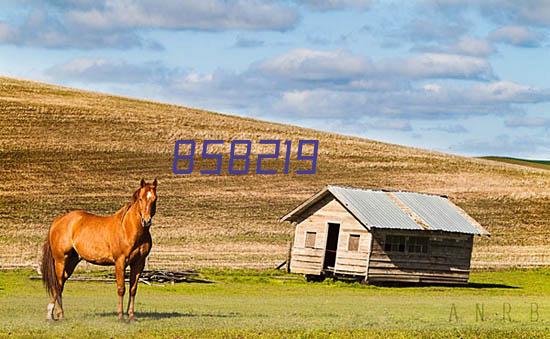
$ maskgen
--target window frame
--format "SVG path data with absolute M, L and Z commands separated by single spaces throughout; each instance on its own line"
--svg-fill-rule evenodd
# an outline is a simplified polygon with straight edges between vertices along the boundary
M 308 231 L 306 230 L 304 242 L 304 248 L 313 249 L 317 248 L 316 247 L 317 237 L 317 232 L 313 231 Z M 308 239 L 311 239 L 310 237 L 312 237 L 311 243 L 312 240 L 312 244 L 309 244 Z
M 383 248 L 385 253 L 404 254 L 425 255 L 429 255 L 431 247 L 430 244 L 430 236 L 410 236 L 395 234 L 385 234 L 384 239 Z M 410 251 L 409 248 L 412 245 L 408 242 L 412 241 L 409 239 L 415 239 L 413 246 L 419 246 L 419 244 L 415 241 L 418 239 L 426 239 L 425 251 L 422 250 L 424 248 L 423 246 L 420 252 L 414 251 Z M 392 241 L 388 244 L 388 238 L 403 238 L 404 242 L 403 243 L 404 247 L 403 251 L 395 250 L 394 249 L 395 246 L 400 246 L 401 244 L 400 242 L 398 243 Z M 387 248 L 390 244 L 390 249 Z
M 360 243 L 361 235 L 359 234 L 350 234 L 349 233 L 347 250 L 351 252 L 359 252 Z M 357 239 L 353 241 L 354 248 L 352 248 L 352 239 Z
M 396 253 L 406 253 L 406 241 L 407 237 L 402 235 L 386 234 L 384 240 L 384 250 L 385 252 Z M 391 240 L 394 240 L 398 238 L 402 238 L 403 240 L 403 244 L 402 242 L 403 247 L 403 251 L 395 250 L 394 251 L 394 246 L 398 246 L 399 249 L 399 246 L 400 248 L 401 242 L 393 242 L 393 241 L 388 243 L 388 238 L 394 238 Z M 388 244 L 390 247 L 390 249 L 387 249 Z
M 410 236 L 412 237 L 407 237 L 406 247 L 407 253 L 424 255 L 429 253 L 430 244 L 430 238 L 426 236 Z M 420 247 L 420 251 L 410 251 L 410 246 L 414 246 L 416 249 L 419 245 Z M 425 247 L 424 244 L 417 242 L 420 240 L 425 240 Z M 415 239 L 414 240 L 413 244 L 410 244 L 411 239 Z

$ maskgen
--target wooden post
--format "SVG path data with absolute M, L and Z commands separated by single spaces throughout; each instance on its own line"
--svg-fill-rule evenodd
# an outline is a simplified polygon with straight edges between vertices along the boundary
M 296 229 L 296 222 L 292 222 L 293 229 L 292 230 L 290 242 L 288 252 L 287 259 L 287 263 L 286 272 L 289 273 L 290 273 L 290 267 L 292 256 L 292 251 L 294 240 Z

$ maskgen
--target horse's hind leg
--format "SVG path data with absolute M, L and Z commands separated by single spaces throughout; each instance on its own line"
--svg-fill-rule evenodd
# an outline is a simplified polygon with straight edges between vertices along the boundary
M 61 320 L 64 318 L 64 314 L 62 302 L 62 295 L 64 288 L 65 283 L 73 273 L 80 260 L 78 254 L 73 250 L 66 255 L 63 267 L 63 271 L 61 277 L 60 290 L 57 296 L 56 300 L 58 304 L 59 308 L 57 314 L 57 319 Z M 57 265 L 56 267 L 56 274 L 57 272 Z

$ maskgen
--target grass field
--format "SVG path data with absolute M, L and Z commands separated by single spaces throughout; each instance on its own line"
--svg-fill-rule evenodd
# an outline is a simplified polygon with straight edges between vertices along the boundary
M 543 169 L 550 170 L 550 160 L 535 160 L 523 159 L 507 157 L 486 156 L 481 158 L 489 160 L 498 161 L 513 164 L 521 165 L 530 167 Z
M 550 171 L 487 160 L 462 157 L 296 127 L 146 101 L 125 98 L 0 77 L 0 231 L 0 267 L 28 267 L 37 264 L 41 244 L 54 217 L 73 209 L 85 209 L 98 214 L 112 213 L 129 200 L 140 179 L 158 177 L 160 182 L 158 212 L 152 230 L 154 245 L 149 263 L 151 267 L 173 268 L 222 267 L 274 267 L 285 259 L 292 226 L 276 222 L 278 218 L 328 183 L 368 188 L 386 188 L 430 192 L 447 195 L 491 232 L 492 238 L 477 239 L 473 256 L 473 266 L 487 268 L 550 265 Z M 234 139 L 292 139 L 320 139 L 318 170 L 317 175 L 248 175 L 244 176 L 172 175 L 173 146 L 176 139 L 221 139 L 228 142 Z
M 546 336 L 550 328 L 550 269 L 472 273 L 470 286 L 457 288 L 441 287 L 393 287 L 365 286 L 340 282 L 307 283 L 301 277 L 274 271 L 233 270 L 229 271 L 205 270 L 202 275 L 216 282 L 211 284 L 192 283 L 158 286 L 141 285 L 138 293 L 137 314 L 140 320 L 137 324 L 119 323 L 115 317 L 116 298 L 115 285 L 110 283 L 68 282 L 64 300 L 67 320 L 49 324 L 45 319 L 46 295 L 39 282 L 28 278 L 32 271 L 0 271 L 0 335 L 44 337 L 153 337 L 157 336 L 198 337 L 212 336 L 227 337 L 269 336 L 310 337 L 462 337 L 466 336 L 507 338 L 511 336 L 528 338 Z M 476 316 L 476 307 L 483 308 L 483 321 L 480 313 Z

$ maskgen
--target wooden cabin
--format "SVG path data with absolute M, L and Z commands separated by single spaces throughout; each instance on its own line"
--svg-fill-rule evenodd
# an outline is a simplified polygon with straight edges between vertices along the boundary
M 370 190 L 333 186 L 327 186 L 279 220 L 293 223 L 295 230 L 290 252 L 289 267 L 291 272 L 305 274 L 310 280 L 328 276 L 359 278 L 366 283 L 395 281 L 400 282 L 464 284 L 468 282 L 474 235 L 490 235 L 482 226 L 444 196 L 410 192 Z

